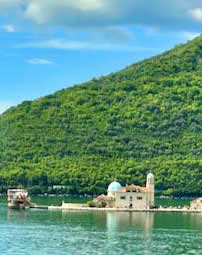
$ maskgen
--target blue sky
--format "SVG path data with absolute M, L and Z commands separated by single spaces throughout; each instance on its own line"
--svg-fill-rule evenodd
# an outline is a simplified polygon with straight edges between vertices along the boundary
M 161 0 L 147 0 L 50 0 L 0 0 L 0 78 L 0 113 L 12 105 L 18 104 L 25 100 L 31 100 L 54 92 L 58 90 L 90 79 L 97 76 L 103 75 L 120 70 L 126 66 L 138 61 L 160 53 L 180 43 L 184 43 L 200 34 L 202 25 L 202 0 L 171 0 L 166 2 Z

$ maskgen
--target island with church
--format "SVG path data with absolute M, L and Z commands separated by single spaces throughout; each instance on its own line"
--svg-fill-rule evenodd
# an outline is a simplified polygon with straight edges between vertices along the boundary
M 106 194 L 100 195 L 93 200 L 85 204 L 79 204 L 67 203 L 63 202 L 61 207 L 50 206 L 49 209 L 67 209 L 71 210 L 78 209 L 103 210 L 119 210 L 142 211 L 147 211 L 155 208 L 155 189 L 154 174 L 150 172 L 147 176 L 146 181 L 146 186 L 144 187 L 138 186 L 133 184 L 129 185 L 122 186 L 119 182 L 115 181 L 109 184 Z
M 78 203 L 68 203 L 62 202 L 62 206 L 44 206 L 31 203 L 30 200 L 27 200 L 28 193 L 25 192 L 25 190 L 8 190 L 8 207 L 17 209 L 24 208 L 40 209 L 57 210 L 95 210 L 108 211 L 106 210 L 115 211 L 126 211 L 159 212 L 202 212 L 202 198 L 198 198 L 190 202 L 190 206 L 181 208 L 179 207 L 168 207 L 170 208 L 155 205 L 155 181 L 154 174 L 151 172 L 147 174 L 146 181 L 146 186 L 144 187 L 132 184 L 123 186 L 118 182 L 116 180 L 109 184 L 106 194 L 102 194 L 87 203 L 80 204 Z
M 129 185 L 122 186 L 119 182 L 115 181 L 109 184 L 106 194 L 98 195 L 94 200 L 84 204 L 67 203 L 63 202 L 61 206 L 48 206 L 48 210 L 84 210 L 107 211 L 118 211 L 157 212 L 197 212 L 202 213 L 202 197 L 195 200 L 191 201 L 190 206 L 186 206 L 182 208 L 180 207 L 171 207 L 155 206 L 155 179 L 154 174 L 151 172 L 146 175 L 146 186 L 144 187 L 138 186 L 133 184 Z
M 139 186 L 134 184 L 128 185 L 123 186 L 116 180 L 109 184 L 106 194 L 102 194 L 87 203 L 68 203 L 62 202 L 62 206 L 44 206 L 35 204 L 30 202 L 27 198 L 28 193 L 23 190 L 8 190 L 8 207 L 18 209 L 22 208 L 25 209 L 25 207 L 34 209 L 63 210 L 83 210 L 114 211 L 121 211 L 154 212 L 197 212 L 202 213 L 202 198 L 198 198 L 190 202 L 190 206 L 178 207 L 171 207 L 155 206 L 155 179 L 154 174 L 151 172 L 146 175 L 146 183 L 145 187 Z M 26 197 L 22 195 L 26 193 Z

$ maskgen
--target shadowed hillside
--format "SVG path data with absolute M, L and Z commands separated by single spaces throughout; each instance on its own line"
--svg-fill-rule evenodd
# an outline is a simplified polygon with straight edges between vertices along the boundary
M 0 121 L 0 184 L 17 185 L 38 185 L 49 186 L 58 184 L 66 186 L 66 191 L 72 193 L 97 193 L 104 192 L 109 182 L 116 178 L 123 184 L 128 183 L 145 184 L 145 175 L 149 170 L 153 171 L 156 177 L 156 188 L 163 194 L 186 195 L 197 195 L 202 194 L 202 54 L 202 36 L 186 44 L 178 46 L 172 50 L 161 55 L 128 67 L 121 71 L 77 86 L 59 91 L 52 95 L 33 101 L 27 101 L 10 109 L 1 116 Z

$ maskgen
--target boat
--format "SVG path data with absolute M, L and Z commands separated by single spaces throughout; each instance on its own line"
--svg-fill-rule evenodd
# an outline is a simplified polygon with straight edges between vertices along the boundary
M 28 192 L 26 190 L 22 189 L 10 189 L 7 191 L 8 203 L 8 207 L 14 209 L 22 209 L 29 208 L 31 204 L 28 196 Z

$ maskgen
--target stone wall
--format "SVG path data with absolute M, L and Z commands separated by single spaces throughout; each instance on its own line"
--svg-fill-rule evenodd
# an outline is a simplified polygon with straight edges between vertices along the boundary
M 202 198 L 198 198 L 198 199 L 191 201 L 190 208 L 190 210 L 193 210 L 202 211 Z
M 68 209 L 69 208 L 73 208 L 76 207 L 74 208 L 83 207 L 87 207 L 87 204 L 83 204 L 73 203 L 64 203 L 63 201 L 62 206 L 62 208 L 66 209 L 64 208 Z

